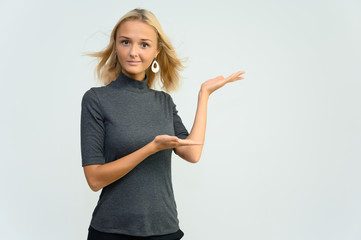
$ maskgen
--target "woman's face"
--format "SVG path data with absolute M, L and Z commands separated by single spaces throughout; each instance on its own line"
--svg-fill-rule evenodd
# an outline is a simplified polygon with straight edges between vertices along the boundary
M 127 21 L 121 24 L 118 29 L 116 36 L 116 49 L 118 61 L 122 67 L 122 72 L 129 77 L 138 80 L 143 81 L 145 77 L 145 72 L 147 68 L 151 65 L 154 59 L 158 54 L 159 52 L 157 44 L 157 35 L 154 29 L 150 26 L 142 22 L 135 20 L 131 21 Z

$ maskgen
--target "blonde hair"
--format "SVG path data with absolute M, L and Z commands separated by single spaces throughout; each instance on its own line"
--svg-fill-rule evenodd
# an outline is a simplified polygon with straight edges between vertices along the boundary
M 168 38 L 165 34 L 159 22 L 153 13 L 147 10 L 139 8 L 135 8 L 124 15 L 116 24 L 111 32 L 110 41 L 107 47 L 103 51 L 82 54 L 86 56 L 96 57 L 99 60 L 95 70 L 97 77 L 104 85 L 107 85 L 118 77 L 121 71 L 121 66 L 116 58 L 115 44 L 117 31 L 122 23 L 128 21 L 137 20 L 147 24 L 152 27 L 153 27 L 157 35 L 158 41 L 158 48 L 160 51 L 156 59 L 160 66 L 160 70 L 157 74 L 153 72 L 150 67 L 146 70 L 147 78 L 147 84 L 151 89 L 155 84 L 155 80 L 159 77 L 162 84 L 161 88 L 168 92 L 178 90 L 180 78 L 179 71 L 183 70 L 185 67 L 177 56 L 177 54 L 174 48 Z

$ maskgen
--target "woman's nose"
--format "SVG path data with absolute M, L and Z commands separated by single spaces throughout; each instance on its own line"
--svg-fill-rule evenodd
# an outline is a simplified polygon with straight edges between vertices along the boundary
M 138 49 L 136 45 L 132 45 L 130 52 L 130 55 L 133 57 L 137 57 L 138 55 Z

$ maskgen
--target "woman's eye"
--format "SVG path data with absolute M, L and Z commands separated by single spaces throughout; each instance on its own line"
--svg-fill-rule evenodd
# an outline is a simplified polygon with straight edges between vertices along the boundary
M 124 44 L 124 42 L 128 43 L 128 40 L 124 40 L 120 42 L 123 44 Z
M 145 47 L 149 46 L 147 43 L 142 43 L 142 47 Z

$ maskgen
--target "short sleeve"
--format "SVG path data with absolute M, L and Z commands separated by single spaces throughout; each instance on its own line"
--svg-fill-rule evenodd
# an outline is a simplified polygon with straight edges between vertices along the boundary
M 176 105 L 173 100 L 171 96 L 169 95 L 171 103 L 173 110 L 173 124 L 175 133 L 175 137 L 176 136 L 181 139 L 184 139 L 188 137 L 189 133 L 183 123 L 181 118 L 178 114 L 178 109 L 177 111 Z
M 81 103 L 81 146 L 82 166 L 94 164 L 105 164 L 104 149 L 104 138 L 105 132 L 103 118 L 99 101 L 96 94 L 94 90 L 90 89 L 84 93 Z

